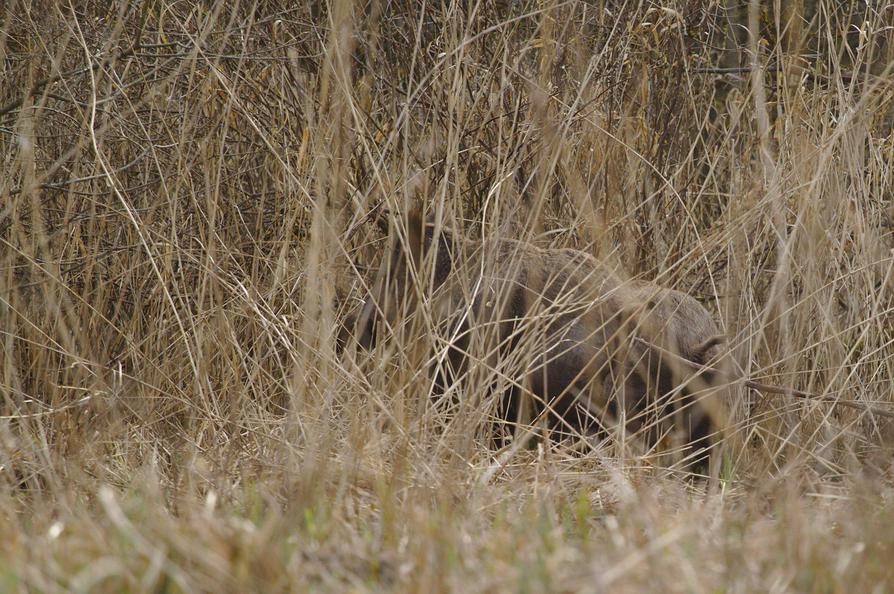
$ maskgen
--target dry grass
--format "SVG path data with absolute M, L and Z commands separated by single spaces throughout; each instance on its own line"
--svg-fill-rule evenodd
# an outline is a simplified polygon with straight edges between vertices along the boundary
M 744 446 L 726 461 L 720 490 L 608 447 L 584 450 L 536 439 L 497 460 L 483 444 L 480 415 L 450 415 L 432 404 L 430 380 L 417 364 L 427 351 L 395 338 L 371 350 L 336 353 L 337 324 L 355 304 L 386 243 L 366 215 L 383 201 L 397 214 L 420 202 L 476 235 L 511 232 L 613 259 L 632 274 L 692 293 L 718 316 L 741 370 L 754 380 L 892 410 L 894 195 L 894 6 L 822 0 L 792 3 L 781 12 L 699 0 L 654 2 L 282 3 L 67 2 L 13 0 L 0 7 L 0 583 L 2 591 L 453 591 L 884 592 L 893 588 L 892 426 L 851 408 L 732 387 L 747 412 L 735 429 Z M 478 402 L 489 394 L 465 387 L 461 399 Z

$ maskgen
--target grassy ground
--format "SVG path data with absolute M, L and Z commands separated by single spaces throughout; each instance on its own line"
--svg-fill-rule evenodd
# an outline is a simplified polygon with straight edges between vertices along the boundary
M 885 592 L 894 588 L 893 426 L 865 407 L 893 410 L 894 310 L 894 110 L 892 8 L 826 0 L 784 3 L 781 9 L 694 0 L 660 2 L 348 2 L 108 3 L 11 0 L 0 12 L 0 591 L 304 591 Z M 628 273 L 691 293 L 717 316 L 741 371 L 754 380 L 825 397 L 805 400 L 730 386 L 745 413 L 729 432 L 742 444 L 727 460 L 718 490 L 611 445 L 582 450 L 538 439 L 497 459 L 485 444 L 479 416 L 448 416 L 430 404 L 430 379 L 414 365 L 417 348 L 399 341 L 337 353 L 338 324 L 358 302 L 386 243 L 367 215 L 383 202 L 396 214 L 418 204 L 446 215 L 472 237 L 511 230 L 619 262 Z M 478 402 L 491 395 L 466 386 L 461 398 Z

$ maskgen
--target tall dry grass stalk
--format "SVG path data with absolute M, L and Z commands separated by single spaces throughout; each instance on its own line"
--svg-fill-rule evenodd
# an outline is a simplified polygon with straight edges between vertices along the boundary
M 894 279 L 894 34 L 894 6 L 821 0 L 792 3 L 671 2 L 315 2 L 117 3 L 12 0 L 0 8 L 0 588 L 11 591 L 303 591 L 888 591 L 892 577 L 892 426 L 864 407 L 894 410 Z M 742 378 L 817 394 L 816 400 L 758 393 L 738 381 L 729 386 L 741 413 L 730 433 L 742 444 L 723 463 L 720 490 L 612 442 L 549 441 L 535 434 L 496 454 L 481 429 L 492 407 L 494 370 L 479 360 L 471 378 L 439 399 L 426 363 L 444 347 L 434 335 L 401 329 L 369 350 L 338 346 L 339 325 L 365 296 L 387 242 L 369 216 L 381 204 L 395 218 L 418 206 L 472 238 L 510 236 L 541 245 L 582 249 L 639 277 L 687 292 L 717 315 Z

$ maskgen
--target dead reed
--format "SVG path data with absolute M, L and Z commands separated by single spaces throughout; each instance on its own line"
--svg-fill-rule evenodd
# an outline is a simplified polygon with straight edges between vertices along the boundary
M 866 407 L 893 411 L 894 121 L 892 5 L 821 0 L 773 4 L 679 0 L 667 2 L 302 2 L 117 3 L 12 0 L 0 6 L 0 589 L 11 591 L 606 591 L 619 592 L 886 591 L 892 587 L 892 426 Z M 729 388 L 741 412 L 731 430 L 739 445 L 724 461 L 717 490 L 618 442 L 550 441 L 534 433 L 496 454 L 481 433 L 491 384 L 468 382 L 441 398 L 425 363 L 445 347 L 436 334 L 400 331 L 371 349 L 340 349 L 337 329 L 363 298 L 388 241 L 368 217 L 381 204 L 397 217 L 419 206 L 472 238 L 512 237 L 552 248 L 576 248 L 637 278 L 683 291 L 705 305 L 725 333 L 738 376 L 787 390 L 773 396 L 733 380 Z M 494 375 L 484 359 L 473 373 Z

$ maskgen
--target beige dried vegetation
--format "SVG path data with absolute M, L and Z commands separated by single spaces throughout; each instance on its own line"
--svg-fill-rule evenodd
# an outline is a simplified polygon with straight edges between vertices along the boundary
M 894 7 L 823 0 L 782 3 L 779 11 L 751 2 L 327 2 L 63 2 L 14 0 L 0 5 L 0 589 L 6 591 L 308 591 L 883 592 L 893 589 L 892 424 L 876 411 L 894 411 L 894 286 L 894 84 Z M 724 335 L 735 378 L 725 386 L 739 413 L 726 431 L 729 447 L 715 486 L 616 434 L 551 441 L 539 425 L 497 451 L 485 429 L 501 376 L 486 356 L 470 359 L 468 380 L 440 388 L 429 364 L 450 342 L 436 327 L 436 302 L 425 301 L 418 316 L 395 316 L 395 331 L 366 350 L 339 346 L 339 328 L 365 298 L 389 244 L 371 218 L 383 204 L 394 220 L 419 207 L 480 245 L 503 237 L 588 254 L 632 283 L 652 282 L 689 296 L 710 312 Z M 754 391 L 743 379 L 782 388 L 782 394 Z

